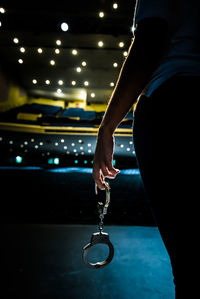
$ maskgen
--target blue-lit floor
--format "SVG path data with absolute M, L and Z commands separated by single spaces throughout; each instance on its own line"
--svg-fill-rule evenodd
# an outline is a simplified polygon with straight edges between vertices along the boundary
M 82 260 L 82 249 L 90 240 L 90 236 L 97 229 L 95 225 L 41 225 L 37 224 L 21 225 L 3 225 L 4 231 L 4 238 L 1 242 L 1 250 L 6 249 L 3 256 L 6 263 L 5 268 L 0 267 L 4 278 L 5 293 L 4 298 L 17 298 L 38 299 L 42 298 L 55 299 L 151 299 L 174 299 L 174 290 L 170 262 L 158 231 L 156 227 L 128 226 L 105 226 L 105 231 L 109 233 L 110 237 L 115 249 L 114 259 L 107 267 L 96 270 L 86 268 Z

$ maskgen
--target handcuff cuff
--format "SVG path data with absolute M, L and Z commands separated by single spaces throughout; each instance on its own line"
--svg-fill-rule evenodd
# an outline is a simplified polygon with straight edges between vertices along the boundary
M 106 199 L 105 204 L 101 203 L 103 202 L 98 202 L 97 206 L 100 220 L 99 225 L 98 223 L 99 232 L 93 233 L 91 237 L 90 243 L 83 247 L 83 260 L 86 266 L 90 268 L 96 269 L 101 268 L 107 265 L 112 261 L 114 254 L 114 248 L 111 242 L 110 241 L 108 233 L 103 232 L 103 228 L 104 224 L 103 222 L 104 216 L 105 215 L 107 214 L 107 210 L 110 202 L 110 188 L 109 183 L 105 181 Z M 87 255 L 90 248 L 95 245 L 101 243 L 106 244 L 109 248 L 109 253 L 107 259 L 103 261 L 94 263 L 90 263 L 88 260 Z

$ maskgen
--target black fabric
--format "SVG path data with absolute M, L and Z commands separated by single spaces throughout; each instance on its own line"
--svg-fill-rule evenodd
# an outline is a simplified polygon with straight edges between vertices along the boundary
M 154 92 L 149 98 L 142 96 L 136 106 L 133 131 L 134 143 L 138 163 L 144 184 L 147 196 L 150 202 L 157 224 L 171 260 L 176 288 L 176 298 L 192 298 L 192 291 L 195 295 L 195 285 L 190 276 L 194 274 L 198 261 L 197 246 L 198 248 L 198 234 L 199 202 L 199 184 L 198 180 L 199 158 L 199 104 L 200 96 L 198 91 L 200 84 L 200 77 L 187 77 L 174 77 L 167 81 Z

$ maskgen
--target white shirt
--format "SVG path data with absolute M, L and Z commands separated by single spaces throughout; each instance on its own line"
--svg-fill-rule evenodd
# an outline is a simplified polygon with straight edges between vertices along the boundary
M 168 79 L 174 76 L 179 75 L 183 76 L 187 75 L 192 76 L 200 76 L 200 0 L 137 0 L 136 3 L 134 18 L 134 27 L 142 20 L 146 18 L 157 17 L 167 20 L 171 37 L 169 42 L 168 49 L 159 66 L 152 76 L 150 82 L 145 90 L 145 95 L 150 96 L 155 89 Z

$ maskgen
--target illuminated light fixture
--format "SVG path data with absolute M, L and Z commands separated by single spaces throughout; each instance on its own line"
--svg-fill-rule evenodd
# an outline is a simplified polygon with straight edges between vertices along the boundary
M 4 14 L 6 11 L 3 7 L 0 7 L 0 13 Z
M 112 88 L 114 86 L 114 82 L 111 82 L 110 85 Z
M 85 67 L 87 64 L 84 60 L 81 64 L 83 64 L 81 65 Z
M 54 164 L 58 165 L 59 163 L 59 158 L 54 158 L 53 163 L 54 161 Z
M 23 47 L 21 47 L 20 50 L 21 53 L 24 53 L 25 52 L 25 48 Z
M 63 80 L 59 80 L 58 83 L 59 85 L 63 85 L 64 81 L 63 83 Z
M 61 143 L 64 143 L 64 139 L 61 139 Z
M 91 145 L 92 144 L 88 143 L 88 147 L 91 147 Z
M 82 152 L 81 151 L 81 155 L 84 155 L 86 153 Z
M 43 49 L 42 48 L 38 48 L 37 51 L 39 54 L 43 53 Z
M 50 60 L 50 65 L 54 66 L 55 64 L 55 60 Z
M 120 48 L 123 48 L 124 46 L 124 42 L 120 42 L 119 45 Z
M 55 49 L 55 53 L 58 54 L 60 54 L 60 50 L 59 49 Z
M 81 145 L 80 150 L 83 150 L 83 147 Z
M 31 142 L 34 142 L 35 141 L 33 137 L 31 140 Z
M 128 53 L 127 51 L 124 51 L 123 54 L 125 57 L 129 54 Z
M 127 151 L 130 151 L 130 148 L 127 148 Z
M 88 152 L 89 153 L 93 152 L 89 149 Z
M 59 145 L 58 142 L 55 142 L 55 146 L 58 146 Z
M 70 144 L 73 146 L 75 146 L 75 143 Z
M 16 156 L 15 160 L 17 164 L 18 162 L 18 164 L 22 163 L 22 159 L 23 160 L 21 156 Z
M 132 145 L 133 143 L 133 141 L 131 141 L 128 143 Z
M 68 32 L 69 27 L 67 23 L 66 22 L 62 22 L 64 23 L 61 23 L 61 27 L 62 31 L 66 32 L 67 30 Z
M 50 80 L 46 80 L 45 82 L 48 86 L 50 84 Z
M 79 52 L 75 49 L 73 49 L 72 52 L 73 55 L 77 55 L 78 53 Z
M 43 142 L 40 142 L 39 145 L 42 146 L 43 146 Z
M 78 160 L 75 160 L 74 163 L 77 164 L 78 164 Z
M 83 143 L 83 142 L 80 138 L 78 141 L 79 143 Z
M 67 148 L 67 146 L 64 146 L 65 151 Z
M 77 67 L 76 70 L 79 74 L 82 70 L 81 67 Z
M 32 82 L 33 84 L 37 84 L 37 80 L 35 79 L 33 79 Z
M 124 148 L 124 145 L 122 144 L 119 146 L 122 148 Z
M 91 97 L 94 98 L 95 97 L 95 93 L 91 93 Z
M 79 99 L 84 100 L 86 100 L 87 96 L 87 95 L 86 91 L 82 90 L 79 95 Z
M 113 3 L 113 9 L 118 9 L 118 4 L 117 3 Z
M 19 43 L 19 39 L 15 37 L 13 40 L 14 43 L 17 44 Z
M 76 149 L 72 149 L 74 150 L 72 151 L 76 153 L 78 151 Z
M 113 67 L 116 67 L 114 68 L 118 67 L 118 63 L 114 62 L 116 63 L 113 63 Z
M 56 40 L 56 44 L 59 46 L 63 43 L 59 40 Z
M 99 12 L 99 17 L 102 18 L 104 17 L 104 12 L 100 11 L 102 12 Z
M 62 92 L 62 90 L 61 89 L 57 89 L 57 93 L 61 94 Z
M 23 64 L 23 60 L 22 59 L 18 59 L 18 63 L 21 64 Z
M 103 41 L 99 41 L 98 44 L 99 47 L 103 47 L 104 44 Z
M 84 81 L 84 85 L 87 86 L 89 86 L 89 82 L 88 81 Z
M 74 87 L 76 85 L 76 81 L 73 80 L 71 83 Z
M 84 164 L 87 164 L 88 163 L 87 160 L 84 160 Z
M 38 145 L 35 145 L 35 149 L 38 149 Z

